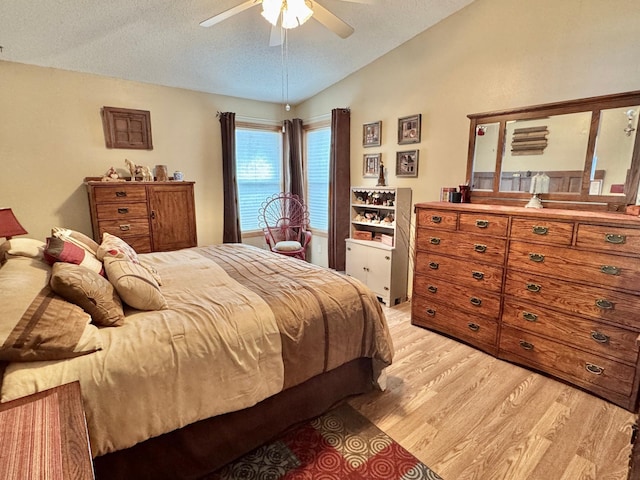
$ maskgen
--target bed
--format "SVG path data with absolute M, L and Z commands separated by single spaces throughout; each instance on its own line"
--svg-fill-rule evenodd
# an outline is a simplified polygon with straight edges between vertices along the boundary
M 0 272 L 0 315 L 0 335 L 7 333 L 6 319 L 23 310 L 42 311 L 44 303 L 31 299 L 35 293 L 74 311 L 56 315 L 71 319 L 62 326 L 81 324 L 80 333 L 59 335 L 62 339 L 19 342 L 5 339 L 0 359 L 4 361 L 0 398 L 3 402 L 76 380 L 80 382 L 97 478 L 198 478 L 259 445 L 294 424 L 317 415 L 348 396 L 364 392 L 381 385 L 385 367 L 392 362 L 393 349 L 384 315 L 375 295 L 355 279 L 320 267 L 243 244 L 229 244 L 137 255 L 133 261 L 117 248 L 88 266 L 89 252 L 81 259 L 62 258 L 61 250 L 47 263 L 40 253 L 51 245 L 21 247 L 15 239 L 0 246 L 4 259 Z M 134 298 L 116 282 L 112 299 L 122 303 L 123 318 L 101 318 L 102 326 L 95 326 L 96 317 L 113 314 L 113 308 L 89 314 L 73 296 L 53 284 L 70 268 L 86 273 L 89 267 L 113 281 L 115 264 L 125 264 L 118 281 L 142 280 L 143 293 Z M 54 352 L 71 337 L 71 345 L 64 345 L 68 358 L 57 358 Z M 21 303 L 7 313 L 6 304 Z M 151 297 L 150 290 L 157 290 L 160 300 Z

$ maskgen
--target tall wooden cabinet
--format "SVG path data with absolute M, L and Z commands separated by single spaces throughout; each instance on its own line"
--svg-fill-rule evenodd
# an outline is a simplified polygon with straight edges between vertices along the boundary
M 346 241 L 346 274 L 355 277 L 367 285 L 387 305 L 394 305 L 406 300 L 407 296 L 409 250 L 409 230 L 411 199 L 411 188 L 380 187 L 351 187 L 351 236 Z
M 194 182 L 144 182 L 140 181 L 130 182 L 103 182 L 90 180 L 86 182 L 88 192 L 94 240 L 100 242 L 104 231 L 119 237 L 128 243 L 139 253 L 174 250 L 182 248 L 197 246 L 194 195 Z
M 417 228 L 411 323 L 438 331 L 464 341 L 498 357 L 545 372 L 589 391 L 632 411 L 638 408 L 640 317 L 640 218 L 618 214 L 466 204 L 426 203 L 416 205 Z

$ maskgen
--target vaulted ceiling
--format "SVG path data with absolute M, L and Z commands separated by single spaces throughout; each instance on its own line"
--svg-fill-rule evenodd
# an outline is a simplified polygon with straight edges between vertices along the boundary
M 288 31 L 287 49 L 269 46 L 270 26 L 260 14 L 262 8 L 259 4 L 207 29 L 198 25 L 201 21 L 240 4 L 245 0 L 49 0 L 0 1 L 0 60 L 18 62 L 263 101 L 281 103 L 286 99 L 293 105 L 314 95 L 385 54 L 473 1 L 469 0 L 317 0 L 320 4 L 353 27 L 356 31 L 344 40 L 312 18 L 302 26 Z

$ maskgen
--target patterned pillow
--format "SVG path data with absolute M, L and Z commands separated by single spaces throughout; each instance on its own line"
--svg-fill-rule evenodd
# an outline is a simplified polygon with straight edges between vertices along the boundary
M 48 285 L 50 268 L 46 263 L 36 259 L 23 257 L 14 257 L 8 259 L 0 270 L 0 361 L 27 361 L 54 360 L 74 357 L 94 352 L 102 348 L 100 333 L 96 326 L 90 324 L 91 317 L 80 308 L 66 301 L 54 293 Z
M 44 253 L 44 258 L 51 266 L 56 262 L 65 262 L 83 266 L 97 273 L 104 275 L 103 265 L 97 258 L 82 248 L 74 244 L 55 237 L 48 237 Z
M 125 259 L 142 266 L 150 272 L 158 285 L 162 285 L 161 278 L 156 269 L 151 266 L 142 263 L 136 251 L 128 244 L 125 241 L 118 237 L 105 232 L 103 235 L 103 240 L 98 249 L 97 258 L 103 261 L 107 257 L 111 257 L 119 259 Z
M 96 256 L 99 245 L 94 240 L 82 233 L 70 229 L 58 227 L 53 227 L 51 236 L 74 244 L 77 246 L 82 248 L 94 256 Z
M 57 262 L 53 265 L 50 285 L 53 291 L 65 299 L 80 307 L 91 316 L 93 323 L 103 326 L 119 326 L 123 324 L 124 318 L 122 303 L 111 283 L 102 276 L 84 267 L 68 263 Z
M 167 303 L 161 292 L 158 284 L 149 271 L 142 266 L 128 260 L 110 257 L 105 257 L 104 262 L 107 277 L 114 287 L 123 301 L 133 308 L 140 310 L 158 310 L 167 308 Z

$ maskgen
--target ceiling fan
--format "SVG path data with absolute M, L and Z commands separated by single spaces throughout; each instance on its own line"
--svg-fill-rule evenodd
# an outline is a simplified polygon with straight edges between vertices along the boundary
M 274 46 L 282 44 L 282 28 L 294 28 L 305 23 L 307 19 L 312 17 L 328 29 L 342 38 L 347 38 L 354 32 L 353 28 L 334 14 L 314 0 L 247 0 L 240 4 L 205 20 L 199 24 L 204 27 L 210 27 L 259 4 L 264 5 L 262 14 L 272 25 L 270 45 Z M 373 0 L 339 0 L 355 3 L 371 3 Z

